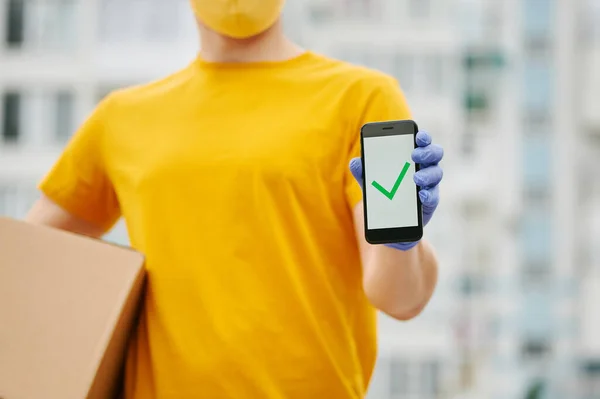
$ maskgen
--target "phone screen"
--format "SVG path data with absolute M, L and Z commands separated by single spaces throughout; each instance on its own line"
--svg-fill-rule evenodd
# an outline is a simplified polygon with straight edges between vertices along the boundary
M 415 194 L 415 185 L 413 178 L 416 169 L 411 157 L 414 146 L 414 136 L 410 134 L 404 134 L 364 138 L 365 185 L 368 206 L 367 211 L 367 229 L 385 229 L 407 227 L 417 227 L 419 220 L 418 215 L 417 198 Z
M 367 124 L 361 129 L 364 188 L 365 237 L 368 242 L 373 244 L 382 243 L 405 242 L 417 241 L 422 237 L 423 231 L 422 224 L 421 205 L 418 199 L 418 188 L 413 179 L 418 167 L 412 160 L 412 153 L 415 147 L 415 137 L 418 130 L 416 123 L 410 120 L 371 123 Z

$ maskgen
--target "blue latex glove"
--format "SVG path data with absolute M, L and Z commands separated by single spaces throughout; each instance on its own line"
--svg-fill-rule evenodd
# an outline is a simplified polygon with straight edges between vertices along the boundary
M 420 170 L 414 174 L 414 182 L 420 187 L 419 196 L 422 203 L 423 219 L 423 224 L 427 225 L 431 219 L 439 203 L 439 185 L 443 176 L 443 171 L 439 164 L 443 157 L 443 148 L 438 145 L 432 144 L 431 136 L 425 132 L 418 132 L 416 138 L 417 147 L 412 151 L 412 160 L 416 163 L 420 164 Z M 364 185 L 362 177 L 363 172 L 361 158 L 355 158 L 350 161 L 349 166 L 352 174 L 364 191 Z M 385 244 L 386 246 L 405 251 L 417 246 L 418 242 Z

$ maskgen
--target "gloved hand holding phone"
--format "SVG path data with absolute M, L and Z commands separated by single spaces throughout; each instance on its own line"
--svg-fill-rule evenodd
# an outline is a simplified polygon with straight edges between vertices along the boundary
M 442 147 L 432 143 L 432 137 L 427 133 L 421 131 L 417 133 L 415 141 L 417 146 L 412 152 L 412 161 L 420 165 L 420 170 L 415 173 L 413 179 L 416 185 L 420 188 L 419 197 L 422 204 L 423 225 L 427 225 L 431 219 L 439 203 L 439 185 L 443 177 L 443 171 L 439 164 L 443 158 L 444 151 Z M 352 174 L 363 189 L 364 194 L 363 169 L 361 159 L 362 158 L 358 157 L 351 160 L 349 166 Z M 410 242 L 383 244 L 392 248 L 405 251 L 409 250 L 417 245 L 419 241 Z

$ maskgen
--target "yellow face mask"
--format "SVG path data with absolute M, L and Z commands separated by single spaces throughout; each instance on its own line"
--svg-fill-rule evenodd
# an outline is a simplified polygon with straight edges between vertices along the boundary
M 277 20 L 283 8 L 285 0 L 190 0 L 195 14 L 199 21 L 209 28 L 225 36 L 241 39 L 254 36 L 263 32 L 272 26 Z

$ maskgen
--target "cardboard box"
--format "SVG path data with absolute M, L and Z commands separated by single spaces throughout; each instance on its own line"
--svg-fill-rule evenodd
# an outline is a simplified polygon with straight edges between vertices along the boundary
M 0 399 L 113 399 L 119 392 L 123 361 L 129 335 L 135 324 L 144 281 L 143 256 L 133 250 L 53 229 L 0 217 Z

